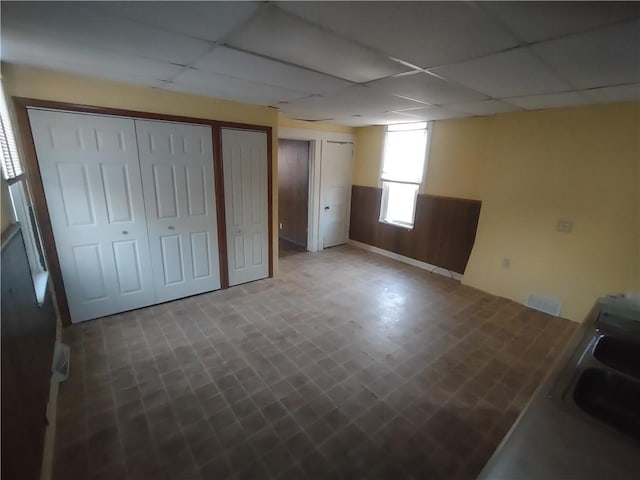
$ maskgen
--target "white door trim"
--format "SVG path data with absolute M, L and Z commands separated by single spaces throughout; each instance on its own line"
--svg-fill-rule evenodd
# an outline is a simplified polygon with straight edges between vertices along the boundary
M 321 196 L 320 186 L 321 172 L 322 146 L 323 141 L 345 142 L 355 144 L 355 136 L 352 134 L 306 129 L 283 127 L 278 129 L 278 139 L 301 140 L 310 141 L 309 160 L 309 193 L 308 198 L 309 204 L 308 225 L 307 248 L 312 253 L 323 249 L 320 240 Z

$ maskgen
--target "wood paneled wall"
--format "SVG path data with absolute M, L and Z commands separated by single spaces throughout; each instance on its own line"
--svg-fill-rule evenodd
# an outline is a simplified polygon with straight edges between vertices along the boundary
M 280 140 L 278 152 L 278 182 L 279 186 L 278 199 L 279 208 L 278 223 L 283 226 L 279 231 L 279 237 L 283 238 L 304 247 L 307 247 L 308 205 L 309 173 L 309 142 L 297 140 Z
M 14 225 L 2 234 L 1 309 L 2 320 L 1 327 L 1 439 L 2 443 L 1 460 L 1 479 L 38 480 L 40 473 L 47 421 L 46 412 L 49 395 L 52 362 L 56 331 L 56 317 L 51 295 L 47 292 L 43 306 L 37 306 L 35 293 L 20 226 Z
M 424 195 L 418 195 L 415 217 L 414 229 L 410 230 L 379 222 L 380 203 L 382 192 L 380 188 L 353 185 L 352 190 L 350 227 L 350 239 L 367 244 L 459 273 L 464 273 L 475 239 L 481 205 L 481 201 Z

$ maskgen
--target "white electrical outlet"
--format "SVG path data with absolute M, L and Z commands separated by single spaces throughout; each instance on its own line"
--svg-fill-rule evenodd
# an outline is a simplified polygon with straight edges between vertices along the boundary
M 279 223 L 279 229 L 282 230 L 283 228 L 283 224 L 281 223 Z
M 510 266 L 510 258 L 503 258 L 501 264 L 502 268 L 504 269 L 508 269 Z

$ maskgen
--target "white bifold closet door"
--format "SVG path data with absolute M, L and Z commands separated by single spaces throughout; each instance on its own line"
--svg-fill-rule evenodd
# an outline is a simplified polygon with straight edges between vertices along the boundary
M 166 122 L 135 120 L 136 127 L 152 264 L 157 301 L 165 301 L 220 288 L 217 231 L 213 165 L 212 132 L 210 127 Z
M 77 322 L 153 304 L 155 298 L 134 123 L 131 119 L 38 110 L 29 110 L 29 116 L 43 184 L 72 321 Z
M 229 282 L 231 286 L 268 277 L 269 273 L 268 229 L 268 174 L 267 137 L 265 132 L 251 131 L 236 129 L 222 129 L 222 142 L 227 245 Z
M 36 151 L 72 321 L 79 322 L 220 288 L 211 127 L 204 126 L 32 109 L 29 114 Z

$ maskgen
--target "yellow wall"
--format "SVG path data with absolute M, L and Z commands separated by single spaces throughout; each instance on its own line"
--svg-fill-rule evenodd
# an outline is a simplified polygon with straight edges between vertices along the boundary
M 4 88 L 8 96 L 25 97 L 96 106 L 116 108 L 138 111 L 269 126 L 272 126 L 273 190 L 274 194 L 273 205 L 277 205 L 277 143 L 278 111 L 272 108 L 173 92 L 154 88 L 129 85 L 45 70 L 2 63 L 2 71 Z M 274 270 L 277 271 L 278 253 L 277 230 L 277 208 L 274 208 L 273 216 L 274 250 Z
M 488 161 L 481 187 L 483 204 L 476 241 L 464 278 L 464 283 L 523 303 L 530 292 L 563 300 L 562 316 L 579 321 L 583 319 L 597 298 L 608 293 L 640 291 L 640 103 L 627 103 L 499 115 L 493 118 L 487 156 Z M 559 219 L 573 220 L 573 233 L 558 233 L 555 228 Z M 502 258 L 511 258 L 511 268 L 501 269 Z
M 488 117 L 434 122 L 425 190 L 428 194 L 479 199 L 483 202 L 475 245 L 463 280 L 465 284 L 523 303 L 531 292 L 563 301 L 562 316 L 577 321 L 582 320 L 597 297 L 610 293 L 640 291 L 640 103 L 617 104 L 513 113 Z M 377 186 L 384 131 L 383 127 L 367 127 L 356 131 L 357 145 L 355 184 Z M 558 233 L 555 228 L 559 219 L 574 221 L 573 233 Z M 510 269 L 500 268 L 503 257 L 511 260 Z
M 379 187 L 379 178 L 381 171 L 382 155 L 383 151 L 385 127 L 377 126 L 370 126 L 372 127 L 356 128 L 355 137 L 355 155 L 353 175 L 353 183 L 357 185 L 375 187 Z
M 491 117 L 477 117 L 464 119 L 439 121 L 433 123 L 426 175 L 421 192 L 435 195 L 475 199 L 481 198 L 479 177 L 486 167 L 487 142 L 490 135 Z

